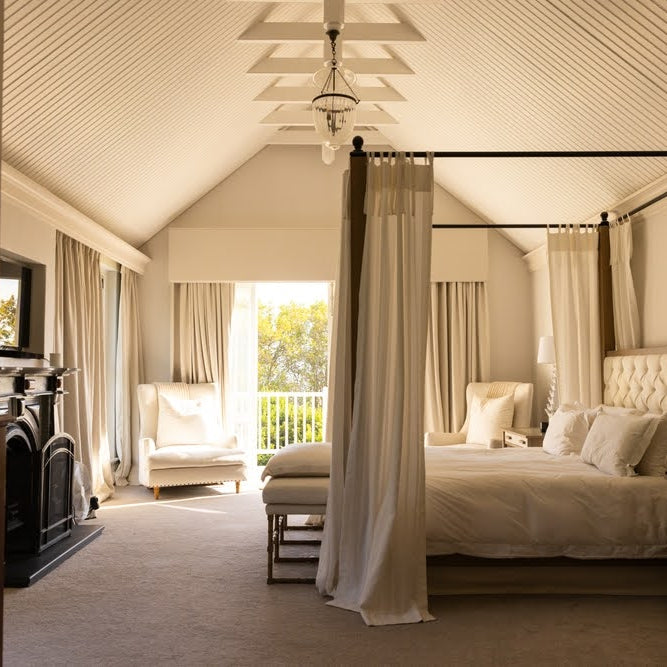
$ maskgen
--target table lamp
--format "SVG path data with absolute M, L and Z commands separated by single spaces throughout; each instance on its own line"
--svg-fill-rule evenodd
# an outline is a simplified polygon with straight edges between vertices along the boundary
M 557 408 L 557 378 L 556 361 L 554 340 L 553 336 L 542 336 L 539 341 L 537 363 L 542 364 L 552 364 L 552 374 L 550 387 L 545 408 L 546 415 L 550 418 Z M 541 429 L 545 431 L 549 421 L 541 423 Z

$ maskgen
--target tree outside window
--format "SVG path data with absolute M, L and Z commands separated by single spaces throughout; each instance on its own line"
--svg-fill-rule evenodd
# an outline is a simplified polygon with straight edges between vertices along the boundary
M 258 392 L 322 392 L 327 383 L 328 323 L 327 303 L 323 299 L 306 304 L 291 301 L 275 305 L 260 301 L 258 305 Z M 293 442 L 321 441 L 323 437 L 323 416 L 325 407 L 321 398 L 314 401 L 295 401 L 293 397 L 275 397 L 270 401 L 262 401 L 261 427 L 258 433 L 258 448 L 280 448 Z M 264 466 L 271 454 L 258 454 L 258 464 Z M 287 433 L 284 427 L 287 421 Z

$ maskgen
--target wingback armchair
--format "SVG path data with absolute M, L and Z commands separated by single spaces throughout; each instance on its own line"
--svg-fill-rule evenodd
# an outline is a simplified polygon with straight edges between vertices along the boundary
M 159 498 L 160 487 L 169 486 L 214 484 L 235 480 L 237 494 L 240 489 L 240 482 L 247 479 L 244 450 L 238 448 L 236 435 L 223 435 L 219 417 L 219 405 L 216 386 L 210 383 L 195 384 L 175 383 L 139 384 L 137 388 L 140 419 L 140 427 L 138 473 L 140 484 L 153 489 L 155 498 Z
M 501 385 L 514 388 L 513 395 L 513 415 L 511 423 L 506 425 L 517 428 L 529 427 L 531 423 L 533 392 L 533 383 L 496 383 L 480 382 L 468 384 L 466 391 L 466 402 L 467 408 L 465 421 L 461 429 L 457 432 L 450 433 L 444 432 L 426 432 L 424 440 L 425 445 L 463 445 L 482 447 L 488 447 L 490 442 L 476 442 L 468 437 L 473 402 L 477 399 L 485 399 L 489 397 L 490 390 Z M 496 398 L 503 398 L 496 393 L 491 391 L 492 395 Z

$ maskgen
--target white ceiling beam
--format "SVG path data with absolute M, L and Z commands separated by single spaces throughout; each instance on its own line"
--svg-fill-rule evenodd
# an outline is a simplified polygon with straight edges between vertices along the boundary
M 345 4 L 345 0 L 323 0 L 323 17 L 325 26 L 329 23 L 343 25 L 345 20 L 344 16 Z
M 281 43 L 290 42 L 307 42 L 320 43 L 325 37 L 322 23 L 260 22 L 246 30 L 238 39 L 242 41 Z M 381 43 L 402 43 L 421 42 L 425 41 L 424 37 L 410 25 L 403 23 L 348 23 L 343 30 L 345 41 Z
M 310 102 L 320 91 L 312 86 L 270 86 L 254 98 L 254 101 L 287 103 Z M 399 102 L 406 100 L 398 91 L 388 86 L 355 87 L 353 89 L 359 99 L 365 102 Z
M 247 73 L 252 74 L 277 74 L 281 75 L 300 74 L 311 74 L 323 67 L 324 60 L 320 58 L 289 58 L 265 57 L 250 68 Z M 383 76 L 388 75 L 412 75 L 414 71 L 398 59 L 392 58 L 341 58 L 343 65 L 359 75 Z
M 318 145 L 322 143 L 322 137 L 316 133 L 314 129 L 290 129 L 276 131 L 267 141 L 268 144 L 277 145 Z M 390 145 L 390 143 L 382 133 L 376 130 L 363 130 L 364 146 L 375 145 Z
M 309 110 L 288 110 L 280 109 L 273 111 L 259 122 L 264 125 L 293 126 L 313 126 L 313 121 L 312 112 Z M 399 122 L 385 111 L 379 110 L 358 110 L 355 125 L 366 125 L 375 126 L 396 124 Z

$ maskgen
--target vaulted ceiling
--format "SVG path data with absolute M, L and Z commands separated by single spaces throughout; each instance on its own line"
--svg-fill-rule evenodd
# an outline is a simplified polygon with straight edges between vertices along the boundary
M 324 60 L 323 4 L 203 0 L 8 0 L 5 4 L 5 51 L 3 94 L 3 160 L 136 247 L 269 143 L 315 143 L 309 115 L 310 75 Z M 347 0 L 341 46 L 344 64 L 358 73 L 360 131 L 368 143 L 385 143 L 402 150 L 596 150 L 665 149 L 667 145 L 667 0 L 461 0 L 379 3 Z M 437 160 L 436 181 L 485 219 L 499 224 L 580 222 L 667 174 L 667 160 L 654 158 L 552 160 Z M 543 235 L 529 230 L 512 230 L 513 240 L 526 251 L 541 243 Z

